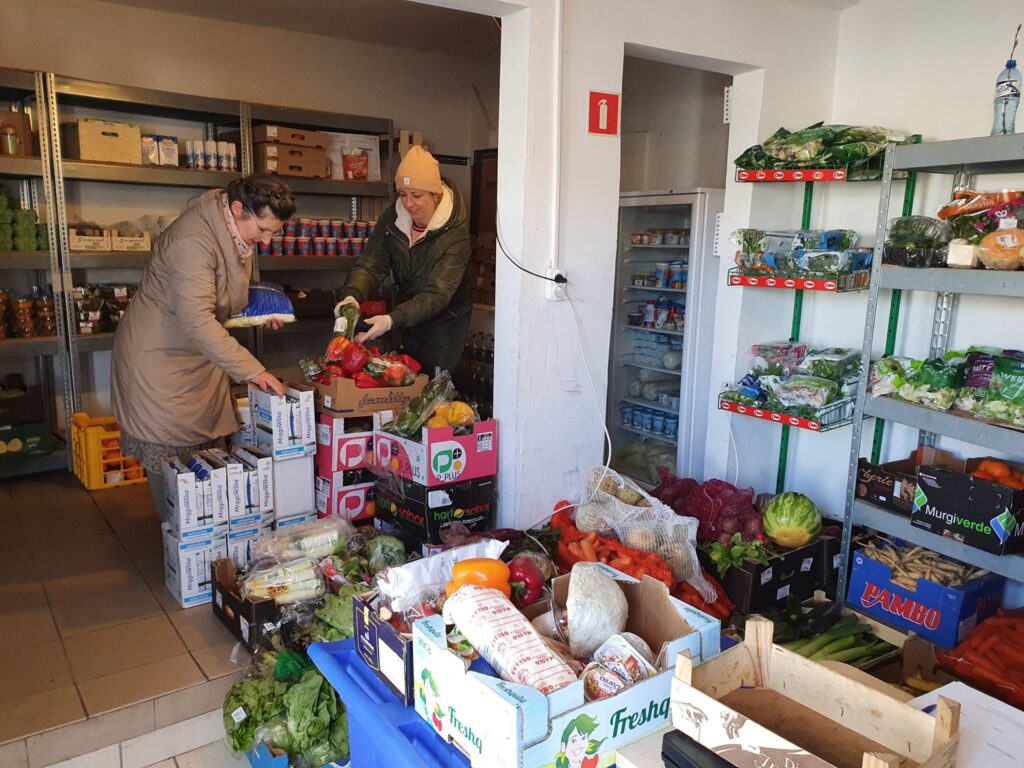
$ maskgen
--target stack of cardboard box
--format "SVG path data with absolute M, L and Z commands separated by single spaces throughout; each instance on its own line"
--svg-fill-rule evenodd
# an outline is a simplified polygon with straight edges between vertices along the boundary
M 257 173 L 307 178 L 329 178 L 327 152 L 330 142 L 327 136 L 321 132 L 274 125 L 260 125 L 253 128 L 254 154 L 254 162 Z
M 364 416 L 344 416 L 321 406 L 318 410 L 315 494 L 316 509 L 318 518 L 342 518 L 353 522 L 372 519 L 376 513 L 374 476 L 369 468 L 369 461 L 372 457 L 372 420 Z

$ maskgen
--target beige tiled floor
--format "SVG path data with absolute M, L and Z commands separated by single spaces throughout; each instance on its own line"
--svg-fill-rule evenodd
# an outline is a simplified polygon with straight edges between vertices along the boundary
M 183 611 L 164 588 L 160 531 L 146 484 L 90 494 L 68 473 L 54 473 L 0 483 L 0 643 L 8 661 L 0 694 L 0 744 L 178 691 L 189 699 L 188 689 L 229 675 L 248 664 L 248 657 L 205 605 Z M 229 753 L 221 755 L 213 746 L 177 758 L 179 767 L 234 766 Z M 218 683 L 214 688 L 196 687 L 196 695 L 216 699 L 224 695 Z

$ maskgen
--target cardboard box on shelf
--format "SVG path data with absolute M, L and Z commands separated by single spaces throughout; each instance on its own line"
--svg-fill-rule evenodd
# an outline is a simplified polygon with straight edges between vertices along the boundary
M 210 569 L 213 597 L 213 612 L 232 633 L 236 637 L 251 651 L 258 647 L 263 636 L 275 628 L 279 610 L 273 600 L 252 601 L 241 597 L 237 576 L 236 567 L 232 560 L 225 557 L 210 563 Z
M 398 150 L 399 158 L 404 158 L 407 152 L 415 145 L 422 145 L 423 141 L 423 137 L 421 132 L 417 131 L 400 130 L 398 137 L 394 138 L 395 148 Z
M 906 631 L 912 631 L 942 647 L 953 647 L 963 639 L 977 623 L 995 611 L 999 606 L 1001 593 L 1005 579 L 994 574 L 983 575 L 957 587 L 948 587 L 923 579 L 918 579 L 916 591 L 909 590 L 892 582 L 890 568 L 866 555 L 862 549 L 854 553 L 847 598 L 850 605 L 884 622 Z
M 254 158 L 257 165 L 263 164 L 275 160 L 282 164 L 290 163 L 309 164 L 325 164 L 327 159 L 326 150 L 322 148 L 272 143 L 256 143 L 254 147 Z
M 456 522 L 466 526 L 471 531 L 484 531 L 493 528 L 496 517 L 496 480 L 492 477 L 464 480 L 444 486 L 429 488 L 401 477 L 393 476 L 377 480 L 377 514 L 419 542 L 434 545 L 442 544 L 442 532 Z
M 455 435 L 452 427 L 424 428 L 421 440 L 406 438 L 384 431 L 381 427 L 383 421 L 378 414 L 375 418 L 374 445 L 374 462 L 377 467 L 425 486 L 435 487 L 459 481 L 495 476 L 498 468 L 498 423 L 493 420 L 477 421 L 468 435 Z
M 906 515 L 911 514 L 916 489 L 918 468 L 923 465 L 947 466 L 952 468 L 962 466 L 962 462 L 948 452 L 928 447 L 920 447 L 907 459 L 876 465 L 863 458 L 859 459 L 856 495 L 861 499 Z
M 374 482 L 367 482 L 354 485 L 345 485 L 343 481 L 346 472 L 338 472 L 329 477 L 318 476 L 315 481 L 315 498 L 317 518 L 340 518 L 355 522 L 372 519 L 376 513 L 376 486 Z
M 36 143 L 32 131 L 30 114 L 23 112 L 0 111 L 0 130 L 8 127 L 13 128 L 17 138 L 15 156 L 37 156 Z
M 367 459 L 372 457 L 372 421 L 365 419 L 359 420 L 335 415 L 329 411 L 321 411 L 318 415 L 317 433 L 316 466 L 318 474 L 327 477 L 335 473 L 362 469 L 367 466 Z
M 82 234 L 72 225 L 69 229 L 69 247 L 71 251 L 80 252 L 104 252 L 112 250 L 112 239 L 109 230 L 103 230 L 103 235 L 88 235 Z
M 263 392 L 253 385 L 249 386 L 248 397 L 253 423 L 256 429 L 256 445 L 269 449 L 275 460 L 313 455 L 316 449 L 314 392 L 308 385 L 286 382 L 286 395 L 282 397 Z
M 118 252 L 149 252 L 151 249 L 151 242 L 149 233 L 145 232 L 137 236 L 122 236 L 111 230 L 110 237 L 110 250 Z
M 279 521 L 299 515 L 309 515 L 315 518 L 314 469 L 313 456 L 310 455 L 286 460 L 274 460 L 273 468 L 274 516 Z
M 18 424 L 44 421 L 46 417 L 45 407 L 41 387 L 32 385 L 25 390 L 18 389 L 0 390 L 0 427 Z
M 585 702 L 583 680 L 546 695 L 533 688 L 468 671 L 463 659 L 448 649 L 443 619 L 435 615 L 416 622 L 413 627 L 413 655 L 416 711 L 445 739 L 457 745 L 469 758 L 473 768 L 538 768 L 551 765 L 557 756 L 566 752 L 568 735 L 575 731 L 595 765 L 610 763 L 617 748 L 667 725 L 670 715 L 669 701 L 676 658 L 688 655 L 697 665 L 720 654 L 720 622 L 669 595 L 667 586 L 647 576 L 641 583 L 604 566 L 599 566 L 619 581 L 629 603 L 627 630 L 641 636 L 655 651 L 659 672 L 610 696 Z M 570 575 L 554 579 L 551 611 L 564 609 Z M 524 612 L 536 624 L 543 621 L 544 605 Z
M 328 135 L 319 131 L 269 124 L 254 126 L 252 130 L 254 143 L 275 143 L 306 147 L 317 147 L 325 150 L 329 146 Z M 233 139 L 237 142 L 240 138 L 238 131 L 221 137 L 229 141 Z
M 377 135 L 333 133 L 328 132 L 327 158 L 330 164 L 330 177 L 339 180 L 377 182 L 381 181 L 380 139 Z M 348 163 L 350 170 L 346 173 L 346 157 L 356 155 L 365 159 L 365 175 L 359 176 L 351 172 L 352 163 Z
M 0 425 L 0 461 L 7 462 L 31 457 L 48 455 L 53 452 L 55 444 L 51 426 L 48 421 L 42 421 Z
M 325 158 L 300 160 L 293 157 L 289 153 L 279 157 L 268 157 L 259 153 L 255 157 L 255 169 L 257 173 L 303 178 L 328 178 L 327 167 L 327 162 Z
M 937 466 L 922 466 L 919 471 L 914 506 L 911 519 L 913 525 L 940 535 L 951 536 L 969 546 L 998 555 L 1010 554 L 1024 551 L 1024 492 L 996 482 L 973 477 L 970 473 L 976 470 L 983 459 L 969 459 L 956 469 Z M 1012 465 L 1018 470 L 1024 469 L 1021 465 Z
M 369 389 L 358 389 L 351 379 L 336 378 L 329 384 L 315 384 L 317 399 L 321 406 L 339 416 L 350 418 L 371 416 L 376 412 L 389 411 L 397 413 L 404 411 L 411 400 L 422 393 L 428 382 L 427 374 L 419 374 L 412 385 L 405 387 L 385 387 Z
M 138 126 L 129 123 L 87 118 L 80 118 L 61 125 L 64 157 L 88 161 L 142 165 L 142 151 L 141 132 Z
M 210 529 L 206 536 L 194 538 L 183 538 L 176 535 L 169 524 L 162 524 L 165 572 L 165 585 L 181 606 L 186 608 L 210 602 L 213 594 L 210 568 L 214 561 L 226 556 L 226 545 L 223 529 Z

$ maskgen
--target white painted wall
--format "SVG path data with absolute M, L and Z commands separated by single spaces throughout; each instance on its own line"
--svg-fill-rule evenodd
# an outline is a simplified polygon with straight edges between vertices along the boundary
M 700 187 L 724 187 L 729 127 L 723 123 L 723 90 L 732 80 L 731 76 L 643 59 L 627 55 L 624 60 L 621 116 L 622 148 L 620 187 L 622 191 L 677 189 Z
M 87 79 L 169 91 L 347 113 L 392 117 L 396 127 L 419 130 L 437 153 L 472 156 L 472 150 L 495 146 L 498 99 L 498 59 L 471 58 L 454 51 L 444 54 L 377 45 L 136 8 L 94 0 L 5 0 L 0 28 L 0 66 L 47 71 Z M 149 213 L 174 217 L 195 191 L 101 185 L 68 184 L 69 215 L 107 224 Z M 109 352 L 82 355 L 87 391 L 83 405 L 96 413 L 109 413 Z M 306 213 L 323 216 L 347 211 L 347 201 L 307 197 L 299 202 Z M 443 170 L 469 199 L 471 177 L 469 167 L 443 166 Z M 197 128 L 143 119 L 142 128 L 183 135 Z M 91 272 L 86 279 L 97 282 L 132 281 L 132 272 Z M 294 344 L 297 337 L 291 336 L 281 343 Z

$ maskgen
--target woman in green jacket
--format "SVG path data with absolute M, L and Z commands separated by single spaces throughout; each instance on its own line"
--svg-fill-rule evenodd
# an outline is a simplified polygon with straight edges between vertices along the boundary
M 346 296 L 339 304 L 358 304 L 376 294 L 386 277 L 392 276 L 397 302 L 390 314 L 368 318 L 369 329 L 355 338 L 360 341 L 370 341 L 393 329 L 399 329 L 404 351 L 417 359 L 429 373 L 436 367 L 451 371 L 460 361 L 469 330 L 472 308 L 471 288 L 467 271 L 470 248 L 467 213 L 462 196 L 440 177 L 438 163 L 430 153 L 418 146 L 413 146 L 399 165 L 395 179 L 398 196 L 396 203 L 381 215 L 360 259 L 351 271 L 343 289 Z

